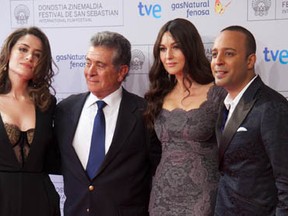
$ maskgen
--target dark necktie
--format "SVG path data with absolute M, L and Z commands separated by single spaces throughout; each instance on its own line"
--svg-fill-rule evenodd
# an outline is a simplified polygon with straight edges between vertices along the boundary
M 98 169 L 103 161 L 105 156 L 105 117 L 103 112 L 103 108 L 107 105 L 104 101 L 96 101 L 98 108 L 97 114 L 94 119 L 94 123 L 92 135 L 90 151 L 87 165 L 86 169 L 88 176 L 89 174 L 90 179 L 94 178 Z
M 223 116 L 222 120 L 223 118 L 222 122 L 221 131 L 223 131 L 225 127 L 226 123 L 229 113 L 229 109 L 226 108 L 226 106 L 224 106 Z

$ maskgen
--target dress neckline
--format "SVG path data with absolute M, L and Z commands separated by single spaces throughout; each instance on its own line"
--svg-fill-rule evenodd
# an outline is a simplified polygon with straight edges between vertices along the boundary
M 186 113 L 196 111 L 202 108 L 209 100 L 212 94 L 212 89 L 214 89 L 215 85 L 211 85 L 207 93 L 207 99 L 202 102 L 199 106 L 200 107 L 194 108 L 192 108 L 188 110 L 183 109 L 179 107 L 175 108 L 171 110 L 164 108 L 161 109 L 166 112 L 171 113 L 178 111 L 184 112 Z

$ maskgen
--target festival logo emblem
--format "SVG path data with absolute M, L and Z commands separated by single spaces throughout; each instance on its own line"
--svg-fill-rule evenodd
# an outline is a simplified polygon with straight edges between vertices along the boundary
M 16 6 L 14 10 L 14 16 L 17 21 L 17 25 L 18 24 L 22 25 L 27 24 L 29 16 L 30 16 L 30 13 L 29 8 L 25 5 L 21 4 L 17 6 Z
M 253 10 L 255 11 L 255 15 L 258 16 L 267 16 L 268 14 L 268 12 L 271 6 L 271 0 L 253 0 L 252 3 Z
M 132 50 L 132 52 L 131 67 L 130 65 L 131 69 L 131 70 L 135 71 L 138 70 L 142 70 L 143 65 L 145 60 L 145 56 L 144 56 L 143 52 L 137 49 L 136 49 Z

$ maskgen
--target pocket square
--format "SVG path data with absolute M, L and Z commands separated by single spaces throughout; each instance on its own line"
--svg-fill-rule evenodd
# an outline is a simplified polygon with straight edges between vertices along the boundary
M 241 132 L 246 131 L 248 130 L 244 127 L 239 127 L 237 130 L 237 132 Z

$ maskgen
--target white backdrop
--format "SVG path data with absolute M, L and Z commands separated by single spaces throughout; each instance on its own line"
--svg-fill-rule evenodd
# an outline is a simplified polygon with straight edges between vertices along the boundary
M 124 84 L 125 88 L 143 97 L 148 87 L 148 78 L 147 74 L 153 60 L 152 55 L 153 44 L 161 26 L 169 20 L 179 17 L 185 18 L 194 23 L 202 37 L 206 50 L 207 56 L 211 57 L 211 47 L 214 39 L 221 29 L 229 25 L 243 25 L 253 32 L 257 41 L 257 52 L 258 58 L 256 68 L 257 73 L 261 76 L 264 82 L 288 98 L 288 87 L 287 83 L 288 73 L 288 0 L 181 0 L 141 0 L 137 1 L 125 0 L 1 0 L 0 18 L 0 41 L 1 45 L 10 32 L 19 27 L 35 25 L 41 28 L 49 37 L 52 49 L 53 57 L 59 69 L 53 84 L 56 90 L 59 101 L 71 94 L 86 91 L 86 87 L 83 72 L 85 56 L 91 36 L 96 32 L 106 30 L 119 32 L 128 38 L 132 45 L 132 65 L 129 76 Z M 61 197 L 61 206 L 65 200 L 61 176 L 51 176 Z

